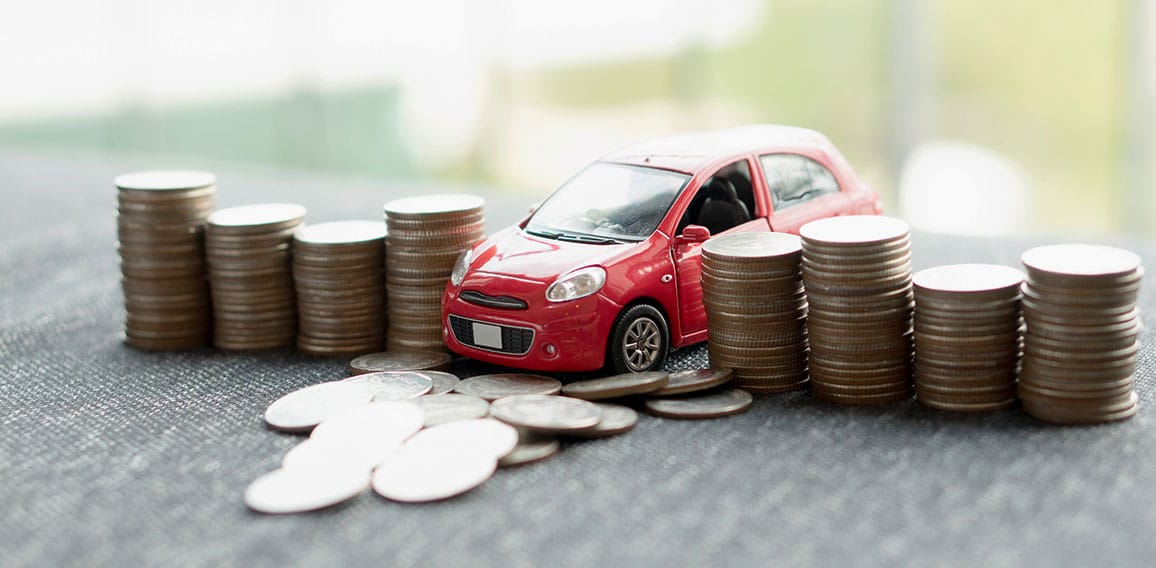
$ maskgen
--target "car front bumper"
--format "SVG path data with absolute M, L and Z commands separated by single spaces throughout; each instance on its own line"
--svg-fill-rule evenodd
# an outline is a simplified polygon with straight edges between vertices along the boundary
M 603 366 L 610 329 L 620 307 L 600 294 L 562 303 L 534 302 L 525 310 L 499 309 L 470 303 L 460 297 L 460 290 L 450 287 L 443 299 L 443 340 L 452 352 L 486 362 L 528 370 L 565 372 L 595 370 Z

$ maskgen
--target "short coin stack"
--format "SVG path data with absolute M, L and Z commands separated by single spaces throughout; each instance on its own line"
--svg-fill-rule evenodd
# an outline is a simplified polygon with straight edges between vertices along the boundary
M 806 324 L 807 304 L 800 271 L 801 243 L 797 236 L 780 233 L 740 233 L 712 238 L 702 246 L 702 278 L 703 304 L 707 314 L 709 329 L 708 350 L 711 366 L 732 369 L 734 382 L 737 387 L 753 393 L 770 393 L 804 389 L 807 383 L 807 347 Z
M 1023 322 L 1020 312 L 1022 272 L 1011 267 L 987 264 L 959 264 L 934 267 L 917 272 L 913 277 L 915 304 L 914 329 L 914 377 L 917 399 L 923 405 L 941 410 L 977 412 L 1010 408 L 1017 404 L 1016 383 L 1022 349 Z
M 386 344 L 390 350 L 432 350 L 445 349 L 442 337 L 441 302 L 447 282 L 459 255 L 484 238 L 484 201 L 479 197 L 467 195 L 432 195 L 398 199 L 385 204 L 384 209 L 388 232 L 386 254 L 386 286 L 389 305 L 389 327 Z
M 179 349 L 206 345 L 211 341 L 212 321 L 209 292 L 205 276 L 204 247 L 204 220 L 214 208 L 216 177 L 209 173 L 190 171 L 150 171 L 121 175 L 114 182 L 118 189 L 118 249 L 120 253 L 126 313 L 125 342 L 138 348 L 158 350 Z
M 378 351 L 384 347 L 385 317 L 384 263 L 386 226 L 381 221 L 340 221 L 300 227 L 294 236 L 292 267 L 297 300 L 298 326 L 297 347 L 305 353 L 320 356 L 354 355 Z
M 1027 279 L 1023 287 L 1023 310 L 1026 327 L 1023 362 L 1019 391 L 1025 412 L 1039 419 L 1059 424 L 1091 424 L 1127 419 L 1137 412 L 1137 397 L 1133 389 L 1140 325 L 1136 303 L 1141 284 L 1142 270 L 1138 256 L 1125 250 L 1104 246 L 1071 244 L 1036 247 L 1024 253 L 1021 258 L 1027 270 Z
M 252 350 L 291 346 L 296 336 L 296 307 L 290 259 L 293 234 L 304 219 L 305 208 L 296 204 L 272 203 L 237 207 L 216 211 L 209 216 L 206 231 L 206 247 L 214 315 L 214 344 L 219 348 L 231 350 Z
M 803 277 L 809 309 L 807 323 L 810 352 L 811 389 L 818 398 L 832 402 L 855 405 L 878 404 L 903 400 L 911 396 L 912 321 L 913 299 L 910 262 L 910 242 L 908 225 L 901 220 L 880 216 L 844 216 L 812 221 L 801 228 L 803 255 Z

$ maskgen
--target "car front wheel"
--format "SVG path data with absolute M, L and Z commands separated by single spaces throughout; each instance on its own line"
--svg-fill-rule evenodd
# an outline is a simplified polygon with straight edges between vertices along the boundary
M 619 315 L 611 334 L 609 348 L 609 363 L 614 372 L 618 373 L 651 371 L 661 369 L 665 361 L 669 348 L 669 327 L 665 318 L 660 311 L 649 305 L 641 304 L 629 308 Z

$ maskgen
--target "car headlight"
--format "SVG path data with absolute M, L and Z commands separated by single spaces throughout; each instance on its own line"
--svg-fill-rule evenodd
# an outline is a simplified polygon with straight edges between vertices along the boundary
M 605 283 L 606 273 L 603 268 L 594 266 L 579 269 L 560 276 L 547 288 L 546 299 L 551 302 L 561 302 L 573 300 L 588 296 L 599 291 Z
M 449 279 L 452 285 L 456 287 L 461 285 L 472 260 L 473 253 L 473 249 L 466 249 L 456 260 Z

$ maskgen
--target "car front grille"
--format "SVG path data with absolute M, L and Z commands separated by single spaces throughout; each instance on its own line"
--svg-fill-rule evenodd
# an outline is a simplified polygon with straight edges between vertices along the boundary
M 496 325 L 501 328 L 502 348 L 500 349 L 479 345 L 474 341 L 473 324 L 476 320 L 469 319 L 454 315 L 450 315 L 448 319 L 452 333 L 458 342 L 471 347 L 488 351 L 517 355 L 523 355 L 529 352 L 533 342 L 534 333 L 532 329 L 520 327 L 494 324 L 487 322 L 477 322 L 492 325 Z

